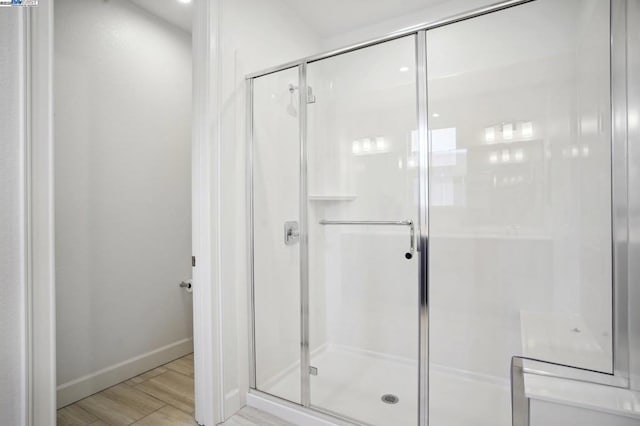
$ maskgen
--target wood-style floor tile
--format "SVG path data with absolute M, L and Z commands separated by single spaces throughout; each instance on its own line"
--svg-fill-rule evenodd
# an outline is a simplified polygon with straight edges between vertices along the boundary
M 90 413 L 86 411 L 76 404 L 72 404 L 57 411 L 57 426 L 86 426 L 95 423 L 98 419 Z
M 77 402 L 77 404 L 82 408 L 107 424 L 115 426 L 128 425 L 150 414 L 154 411 L 162 407 L 164 403 L 141 391 L 125 384 L 120 384 Z
M 190 415 L 171 406 L 167 405 L 135 423 L 134 426 L 197 426 L 195 419 Z
M 159 367 L 152 370 L 146 372 L 138 376 L 132 378 L 126 381 L 125 383 L 131 386 L 134 386 L 154 377 L 166 372 L 168 370 L 163 367 Z
M 197 426 L 193 416 L 194 404 L 193 353 L 168 364 L 149 371 L 118 385 L 86 398 L 70 406 L 58 410 L 58 426 L 117 426 L 124 425 L 147 426 Z M 223 424 L 227 426 L 291 426 L 291 423 L 249 407 L 246 407 Z
M 186 357 L 183 357 L 165 365 L 165 367 L 172 370 L 182 374 L 194 377 L 194 367 L 193 360 Z
M 187 413 L 194 414 L 194 379 L 188 376 L 170 370 L 135 386 L 135 388 L 150 395 Z

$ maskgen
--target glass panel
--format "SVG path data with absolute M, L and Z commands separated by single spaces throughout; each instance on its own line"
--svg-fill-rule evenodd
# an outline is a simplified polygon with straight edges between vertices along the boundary
M 416 136 L 416 91 L 415 38 L 412 36 L 308 64 L 308 81 L 316 101 L 308 105 L 308 142 L 310 313 L 310 336 L 311 366 L 317 368 L 317 375 L 312 375 L 310 391 L 312 406 L 372 425 L 415 425 L 417 421 L 418 357 L 418 256 L 405 258 L 411 247 L 410 228 L 407 224 L 321 224 L 321 220 L 336 221 L 417 221 L 418 147 Z M 382 400 L 384 394 L 389 394 L 387 403 Z
M 300 160 L 298 110 L 298 68 L 293 68 L 254 79 L 253 180 L 255 344 L 256 388 L 300 404 L 300 263 L 299 244 L 295 239 L 296 230 L 292 228 L 290 244 L 285 243 L 285 224 L 289 222 L 299 223 L 299 202 Z M 287 376 L 296 376 L 298 379 L 282 381 Z
M 430 327 L 429 422 L 432 426 L 510 425 L 509 367 L 511 356 L 518 355 L 604 372 L 612 372 L 611 162 L 609 74 L 609 2 L 598 0 L 541 0 L 433 30 L 427 32 L 428 98 L 430 137 L 430 170 L 429 323 Z

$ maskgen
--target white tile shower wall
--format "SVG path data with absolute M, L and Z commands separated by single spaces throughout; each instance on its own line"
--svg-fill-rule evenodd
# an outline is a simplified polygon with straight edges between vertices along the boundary
M 457 128 L 457 149 L 466 152 L 466 172 L 459 182 L 466 190 L 466 199 L 459 205 L 432 205 L 430 212 L 431 237 L 430 280 L 431 319 L 430 324 L 431 362 L 454 368 L 507 378 L 510 355 L 519 354 L 606 371 L 611 369 L 610 190 L 608 95 L 608 66 L 582 66 L 607 56 L 606 2 L 580 3 L 580 17 L 571 8 L 579 3 L 564 2 L 555 15 L 533 9 L 537 3 L 483 18 L 502 31 L 480 33 L 480 27 L 472 35 L 464 32 L 481 21 L 471 21 L 429 32 L 430 125 L 436 129 Z M 537 31 L 518 31 L 514 12 L 530 8 L 528 18 L 545 22 L 544 36 Z M 433 166 L 432 180 L 457 177 L 451 169 Z M 500 123 L 517 124 L 512 143 Z M 522 136 L 522 122 L 532 122 L 532 135 Z M 494 126 L 497 140 L 487 141 L 486 128 Z M 493 336 L 497 339 L 491 346 L 484 343 Z M 506 41 L 502 35 L 511 33 L 515 36 Z M 551 50 L 543 37 L 555 44 Z
M 2 365 L 2 372 L 0 376 L 0 425 L 21 425 L 25 423 L 26 403 L 26 371 L 25 357 L 26 351 L 25 320 L 25 260 L 24 253 L 26 238 L 24 231 L 24 155 L 25 143 L 23 131 L 24 119 L 22 97 L 24 89 L 21 80 L 23 56 L 20 49 L 22 37 L 22 28 L 19 18 L 22 11 L 17 8 L 0 8 L 0 94 L 0 133 L 2 137 L 0 141 L 0 223 L 0 339 L 0 361 Z
M 349 54 L 339 58 L 312 64 L 309 68 L 309 78 L 317 100 L 309 109 L 309 193 L 327 196 L 353 196 L 347 201 L 310 201 L 310 285 L 317 298 L 312 300 L 311 324 L 326 326 L 326 336 L 312 330 L 311 341 L 313 348 L 326 343 L 385 356 L 417 360 L 417 312 L 418 286 L 416 257 L 409 262 L 404 256 L 409 249 L 409 229 L 404 227 L 323 226 L 318 224 L 319 219 L 340 220 L 416 220 L 417 210 L 415 194 L 417 169 L 406 164 L 411 152 L 411 136 L 416 120 L 412 39 L 395 42 L 390 46 L 381 46 Z M 369 143 L 374 153 L 360 152 L 359 144 Z M 412 71 L 399 71 L 405 65 Z
M 191 42 L 189 34 L 125 0 L 100 1 L 59 0 L 55 3 L 56 219 L 58 385 L 74 381 L 165 346 L 192 338 L 192 296 L 178 288 L 178 282 L 191 277 L 191 142 Z

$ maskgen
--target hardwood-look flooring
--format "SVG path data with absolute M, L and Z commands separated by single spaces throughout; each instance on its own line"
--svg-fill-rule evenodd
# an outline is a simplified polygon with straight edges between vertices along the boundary
M 194 416 L 194 378 L 193 353 L 183 357 L 90 396 L 58 410 L 57 415 L 57 426 L 197 426 Z M 227 426 L 287 426 L 292 424 L 250 407 L 245 407 L 223 424 Z

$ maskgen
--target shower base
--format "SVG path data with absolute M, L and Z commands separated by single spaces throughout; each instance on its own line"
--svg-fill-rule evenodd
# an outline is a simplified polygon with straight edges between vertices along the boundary
M 343 417 L 353 419 L 366 424 L 385 426 L 414 426 L 418 424 L 418 413 L 417 398 L 418 380 L 415 362 L 399 358 L 337 346 L 328 346 L 312 354 L 311 365 L 318 369 L 318 376 L 311 376 L 311 407 Z M 432 366 L 429 379 L 433 393 L 430 397 L 430 426 L 507 426 L 511 425 L 510 410 L 510 391 L 508 382 L 499 379 L 474 376 L 460 372 Z M 300 379 L 299 368 L 293 368 L 286 371 L 270 384 L 264 387 L 261 391 L 292 401 L 299 401 L 298 391 Z M 396 403 L 391 404 L 383 402 L 382 395 L 391 394 L 398 398 Z M 504 407 L 498 411 L 495 407 Z

